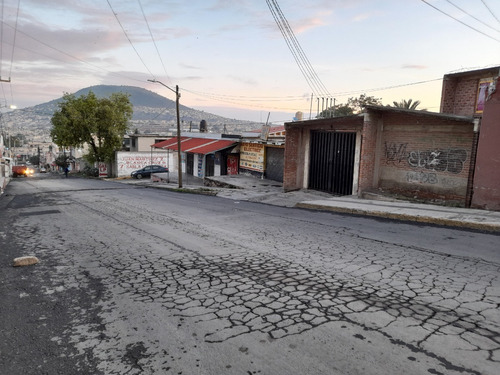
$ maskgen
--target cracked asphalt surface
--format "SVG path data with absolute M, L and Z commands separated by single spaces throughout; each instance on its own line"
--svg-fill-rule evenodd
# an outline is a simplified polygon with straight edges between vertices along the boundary
M 13 181 L 0 199 L 0 250 L 1 341 L 0 348 L 0 373 L 13 374 L 434 374 L 498 374 L 500 358 L 500 239 L 499 235 L 274 206 L 215 197 L 177 193 L 95 180 L 46 178 Z M 9 265 L 14 256 L 37 255 L 40 264 L 16 269 Z

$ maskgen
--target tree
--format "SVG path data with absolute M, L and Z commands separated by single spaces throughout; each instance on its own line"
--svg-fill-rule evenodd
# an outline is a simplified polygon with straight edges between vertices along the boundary
M 69 163 L 69 157 L 64 154 L 60 154 L 55 160 L 55 164 L 60 167 L 63 168 L 64 168 L 68 167 Z
M 416 108 L 422 103 L 418 100 L 413 102 L 412 98 L 407 101 L 407 100 L 404 99 L 399 102 L 394 101 L 393 103 L 394 107 L 399 108 L 405 109 L 416 110 Z
M 322 111 L 318 116 L 318 118 L 326 118 L 346 116 L 362 113 L 364 105 L 381 105 L 381 98 L 376 98 L 372 96 L 366 96 L 366 94 L 361 94 L 358 98 L 352 97 L 348 99 L 347 104 L 341 104 L 330 107 Z
M 51 120 L 52 124 L 51 135 L 53 142 L 60 147 L 80 147 L 87 143 L 89 151 L 85 157 L 90 163 L 99 162 L 111 162 L 114 158 L 114 153 L 121 148 L 123 137 L 126 132 L 133 113 L 132 105 L 129 100 L 129 95 L 121 93 L 114 93 L 108 98 L 99 99 L 91 90 L 87 95 L 83 95 L 77 98 L 72 94 L 66 93 L 63 97 L 63 101 L 58 104 L 59 108 L 54 114 Z

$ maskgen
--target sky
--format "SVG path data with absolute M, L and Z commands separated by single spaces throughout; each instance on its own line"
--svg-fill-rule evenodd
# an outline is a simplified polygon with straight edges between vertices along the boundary
M 384 105 L 405 99 L 421 100 L 420 109 L 439 112 L 443 74 L 500 66 L 500 0 L 279 0 L 82 0 L 1 0 L 1 25 L 0 74 L 2 82 L 0 90 L 0 110 L 5 113 L 13 106 L 24 108 L 43 103 L 96 84 L 138 86 L 175 100 L 175 93 L 163 86 L 179 86 L 183 105 L 231 118 L 279 124 L 292 119 L 301 110 L 304 119 L 312 118 L 328 103 L 344 104 L 351 97 L 358 97 L 362 94 L 379 98 Z M 294 57 L 273 16 L 270 7 L 278 6 L 295 37 L 291 43 Z M 296 59 L 307 63 L 308 71 L 297 64 Z

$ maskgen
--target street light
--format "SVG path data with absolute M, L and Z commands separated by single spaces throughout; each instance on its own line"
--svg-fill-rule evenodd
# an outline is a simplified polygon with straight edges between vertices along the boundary
M 158 83 L 165 87 L 176 94 L 176 105 L 177 127 L 177 135 L 178 157 L 178 187 L 182 189 L 182 170 L 181 149 L 181 129 L 180 125 L 179 104 L 179 97 L 180 99 L 179 87 L 180 86 L 176 85 L 176 89 L 174 90 L 168 86 L 161 82 L 154 79 L 152 80 L 147 80 L 154 83 Z

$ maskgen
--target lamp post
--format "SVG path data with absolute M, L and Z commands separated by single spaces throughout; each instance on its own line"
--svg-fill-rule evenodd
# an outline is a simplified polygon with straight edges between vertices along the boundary
M 181 129 L 180 125 L 179 104 L 179 97 L 180 99 L 179 87 L 180 86 L 176 85 L 176 89 L 174 90 L 168 86 L 161 82 L 156 80 L 147 80 L 154 83 L 158 83 L 165 87 L 176 94 L 176 105 L 177 127 L 177 135 L 178 157 L 178 187 L 182 189 L 182 170 L 181 149 Z

